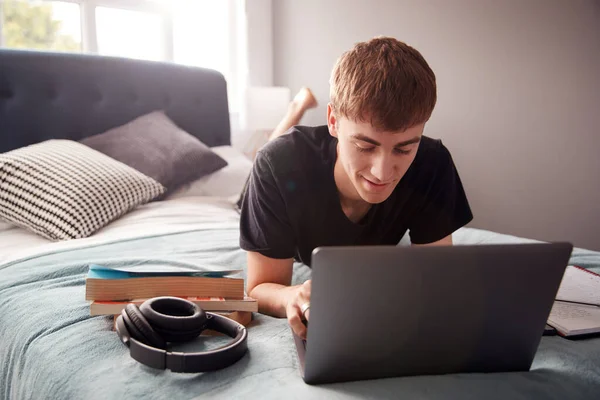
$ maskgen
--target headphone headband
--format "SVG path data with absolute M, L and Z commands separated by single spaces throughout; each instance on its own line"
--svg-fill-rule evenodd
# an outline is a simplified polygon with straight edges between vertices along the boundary
M 135 337 L 130 332 L 134 332 L 139 326 L 128 329 L 126 318 L 131 313 L 139 312 L 137 307 L 133 308 L 129 305 L 116 320 L 116 330 L 122 342 L 129 347 L 131 356 L 139 362 L 153 368 L 162 369 L 169 369 L 174 372 L 205 372 L 224 368 L 236 362 L 243 357 L 247 350 L 247 330 L 243 325 L 229 318 L 216 314 L 204 311 L 195 304 L 184 299 L 162 297 L 171 302 L 186 302 L 185 306 L 193 305 L 198 313 L 206 316 L 206 320 L 200 321 L 201 326 L 196 336 L 200 334 L 202 329 L 209 329 L 223 333 L 233 338 L 233 341 L 226 345 L 218 348 L 202 352 L 187 353 L 181 352 L 173 352 L 149 345 L 143 338 Z M 141 316 L 141 320 L 149 325 L 143 329 L 152 328 L 152 324 Z M 170 333 L 177 334 L 177 329 L 182 329 L 176 324 Z M 178 318 L 174 316 L 163 314 L 163 327 L 164 320 L 170 317 Z M 128 323 L 133 323 L 136 317 L 134 316 Z M 147 301 L 156 301 L 158 297 Z M 139 309 L 147 308 L 142 305 Z

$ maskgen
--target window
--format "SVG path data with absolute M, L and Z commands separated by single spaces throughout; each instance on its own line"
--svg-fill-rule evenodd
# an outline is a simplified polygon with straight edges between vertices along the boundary
M 98 54 L 106 55 L 135 58 L 159 61 L 168 59 L 165 53 L 165 29 L 161 15 L 144 12 L 104 7 L 96 7 L 95 19 Z
M 81 52 L 158 61 L 165 61 L 220 70 L 227 80 L 230 111 L 237 112 L 239 103 L 238 74 L 243 72 L 236 61 L 242 59 L 236 55 L 242 50 L 240 10 L 243 10 L 243 0 L 0 0 L 0 46 L 11 48 L 74 52 Z
M 62 51 L 82 51 L 82 40 L 80 18 L 80 4 L 54 1 L 40 1 L 34 2 L 10 0 L 0 1 L 2 7 L 0 17 L 2 45 L 11 48 Z

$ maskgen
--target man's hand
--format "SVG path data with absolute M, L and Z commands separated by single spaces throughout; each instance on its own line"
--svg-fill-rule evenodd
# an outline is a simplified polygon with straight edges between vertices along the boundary
M 291 286 L 293 266 L 293 259 L 272 259 L 255 252 L 248 252 L 247 283 L 246 291 L 250 296 L 258 300 L 259 312 L 265 314 L 282 318 L 286 316 L 292 329 L 299 337 L 306 338 L 306 325 L 302 322 L 304 316 L 308 320 L 309 311 L 306 310 L 303 317 L 302 311 L 303 305 L 307 305 L 310 299 L 311 285 L 310 280 L 301 285 Z
M 311 280 L 309 280 L 300 285 L 295 287 L 295 293 L 291 296 L 289 301 L 286 306 L 286 313 L 288 321 L 294 333 L 303 339 L 306 339 L 306 335 L 307 329 L 304 320 L 308 321 L 310 311 L 308 307 L 310 304 L 311 284 Z M 304 307 L 305 311 L 304 313 L 302 312 Z

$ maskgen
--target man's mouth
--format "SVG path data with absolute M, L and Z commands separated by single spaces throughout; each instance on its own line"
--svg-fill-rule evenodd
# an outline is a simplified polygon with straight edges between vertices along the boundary
M 389 186 L 392 182 L 380 183 L 376 183 L 368 179 L 363 176 L 361 176 L 366 182 L 368 187 L 372 190 L 375 191 L 381 191 Z

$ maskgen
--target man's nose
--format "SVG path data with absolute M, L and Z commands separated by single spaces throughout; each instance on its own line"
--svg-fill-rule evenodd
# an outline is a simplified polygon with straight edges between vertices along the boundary
M 370 171 L 372 176 L 382 182 L 389 183 L 393 178 L 395 167 L 394 159 L 390 156 L 383 155 L 376 158 L 373 163 Z

